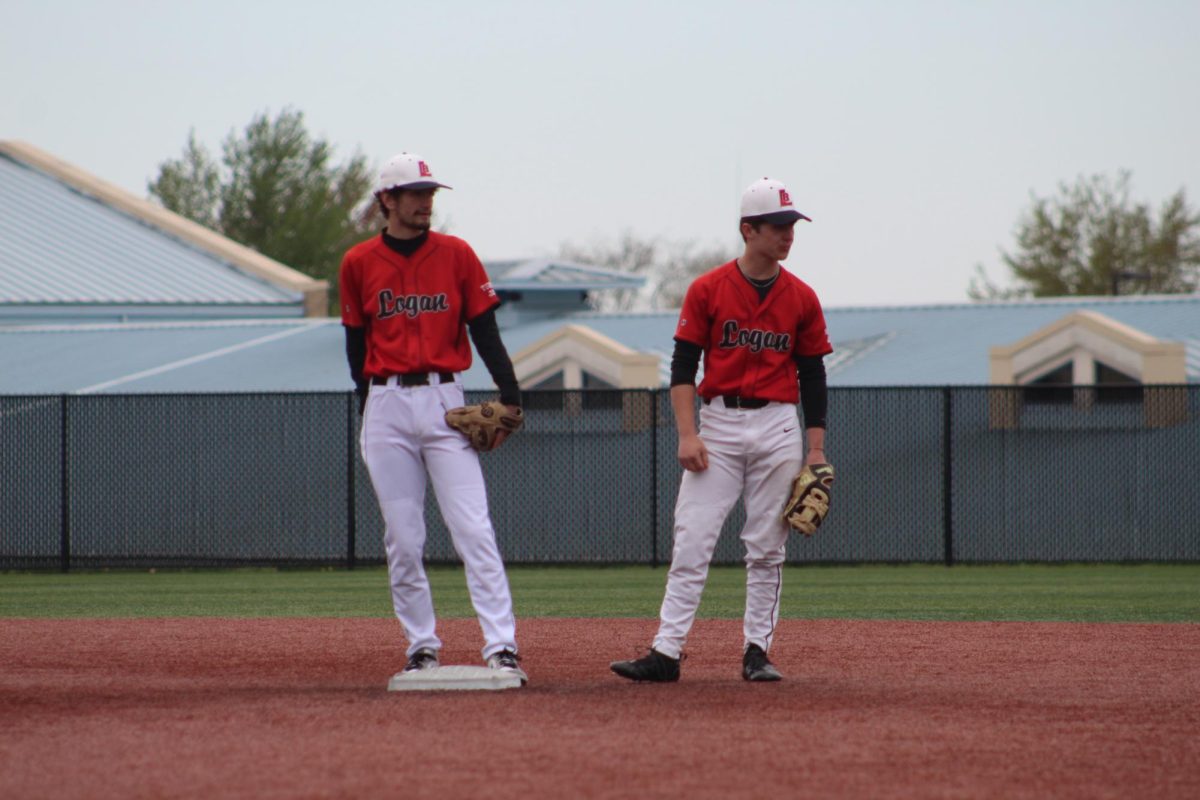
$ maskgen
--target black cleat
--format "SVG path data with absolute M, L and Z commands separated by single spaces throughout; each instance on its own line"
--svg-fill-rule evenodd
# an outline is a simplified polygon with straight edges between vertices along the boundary
M 409 659 L 402 672 L 409 673 L 432 669 L 439 667 L 438 653 L 430 648 L 422 648 L 415 652 Z
M 770 662 L 765 652 L 757 645 L 750 645 L 744 652 L 742 674 L 744 680 L 756 682 L 782 681 L 782 676 L 775 666 Z
M 517 676 L 520 680 L 522 685 L 528 684 L 528 675 L 523 671 L 519 665 L 520 657 L 515 652 L 508 650 L 502 650 L 490 656 L 487 660 L 487 665 L 492 669 Z
M 671 658 L 652 649 L 646 656 L 635 660 L 611 662 L 610 667 L 614 673 L 628 679 L 641 682 L 675 682 L 679 680 L 680 674 L 680 660 Z

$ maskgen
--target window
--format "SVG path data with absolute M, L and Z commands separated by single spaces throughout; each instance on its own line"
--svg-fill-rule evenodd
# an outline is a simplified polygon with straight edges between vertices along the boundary
M 584 370 L 582 374 L 583 391 L 582 396 L 582 405 L 584 409 L 622 409 L 622 392 L 614 385 Z
M 523 407 L 528 410 L 560 410 L 563 406 L 564 373 L 560 371 L 532 386 L 526 388 L 522 393 L 522 399 Z
M 586 371 L 581 371 L 582 383 L 581 389 L 567 391 L 565 385 L 565 374 L 560 371 L 527 388 L 523 394 L 523 401 L 528 409 L 554 410 L 563 408 L 564 398 L 569 394 L 577 395 L 580 408 L 587 409 L 621 409 L 623 405 L 623 391 L 618 387 Z
M 1073 379 L 1073 362 L 1068 362 L 1025 385 L 1023 393 L 1025 402 L 1030 403 L 1048 405 L 1069 405 L 1074 402 Z
M 1096 360 L 1094 378 L 1095 391 L 1083 404 L 1137 404 L 1143 401 L 1143 390 L 1141 382 L 1137 378 Z M 1045 405 L 1078 405 L 1081 399 L 1074 386 L 1074 362 L 1069 362 L 1024 385 L 1024 402 Z
M 1098 403 L 1141 403 L 1143 399 L 1143 392 L 1142 385 L 1138 379 L 1100 362 L 1096 362 L 1096 373 L 1095 382 L 1097 386 L 1096 399 Z

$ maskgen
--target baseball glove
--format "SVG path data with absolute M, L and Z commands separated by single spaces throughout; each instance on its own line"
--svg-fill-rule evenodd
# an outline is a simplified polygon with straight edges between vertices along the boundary
M 506 436 L 516 432 L 523 425 L 524 419 L 522 409 L 508 406 L 498 401 L 493 400 L 481 404 L 455 408 L 446 412 L 445 419 L 448 425 L 464 434 L 467 438 L 472 448 L 480 452 L 487 452 L 496 448 L 505 437 L 498 436 L 502 431 Z
M 834 468 L 829 464 L 805 465 L 793 481 L 790 496 L 784 506 L 782 518 L 791 528 L 807 536 L 814 534 L 829 512 L 831 496 L 831 487 L 834 480 Z

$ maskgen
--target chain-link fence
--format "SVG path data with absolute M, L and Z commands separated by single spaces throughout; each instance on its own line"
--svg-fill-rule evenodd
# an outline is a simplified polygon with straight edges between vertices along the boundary
M 840 388 L 830 390 L 828 453 L 838 470 L 831 515 L 817 537 L 791 537 L 787 558 L 793 563 L 1087 561 L 1200 561 L 1200 386 L 1162 386 L 1107 393 L 1103 387 L 1069 387 L 1046 390 L 1005 387 Z M 0 396 L 0 568 L 383 563 L 382 522 L 358 447 L 359 420 L 352 395 L 339 393 Z M 528 392 L 526 429 L 482 460 L 501 549 L 508 563 L 667 563 L 670 558 L 673 510 L 680 476 L 669 393 L 655 390 Z M 429 561 L 450 562 L 457 558 L 430 490 L 427 505 Z M 739 504 L 727 519 L 714 562 L 739 564 L 743 552 L 737 534 L 745 516 Z M 491 397 L 489 393 L 469 393 L 468 403 Z

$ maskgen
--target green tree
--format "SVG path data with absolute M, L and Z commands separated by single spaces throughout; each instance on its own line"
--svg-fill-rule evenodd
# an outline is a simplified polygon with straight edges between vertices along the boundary
M 1080 296 L 1194 292 L 1200 285 L 1200 216 L 1188 206 L 1183 188 L 1169 198 L 1154 217 L 1148 204 L 1133 203 L 1130 198 L 1130 173 L 1122 170 L 1115 181 L 1100 175 L 1078 179 L 1074 185 L 1061 184 L 1058 196 L 1050 198 L 1033 197 L 1032 207 L 1018 220 L 1015 251 L 1000 253 L 1018 285 L 1004 289 L 991 282 L 980 265 L 967 291 L 974 300 L 1029 297 Z
M 191 132 L 182 156 L 162 163 L 157 178 L 148 184 L 149 193 L 165 207 L 314 278 L 330 281 L 332 310 L 337 308 L 337 273 L 344 250 L 379 227 L 362 210 L 370 196 L 371 174 L 364 157 L 357 152 L 343 164 L 334 163 L 332 146 L 322 139 L 314 139 L 306 129 L 302 112 L 286 109 L 272 120 L 266 113 L 257 114 L 241 134 L 231 132 L 224 141 L 219 165 Z
M 160 166 L 159 176 L 149 187 L 150 193 L 169 209 L 211 229 L 219 229 L 220 191 L 220 176 L 218 168 L 204 147 L 196 142 L 194 130 L 190 134 L 181 159 L 166 162 Z

